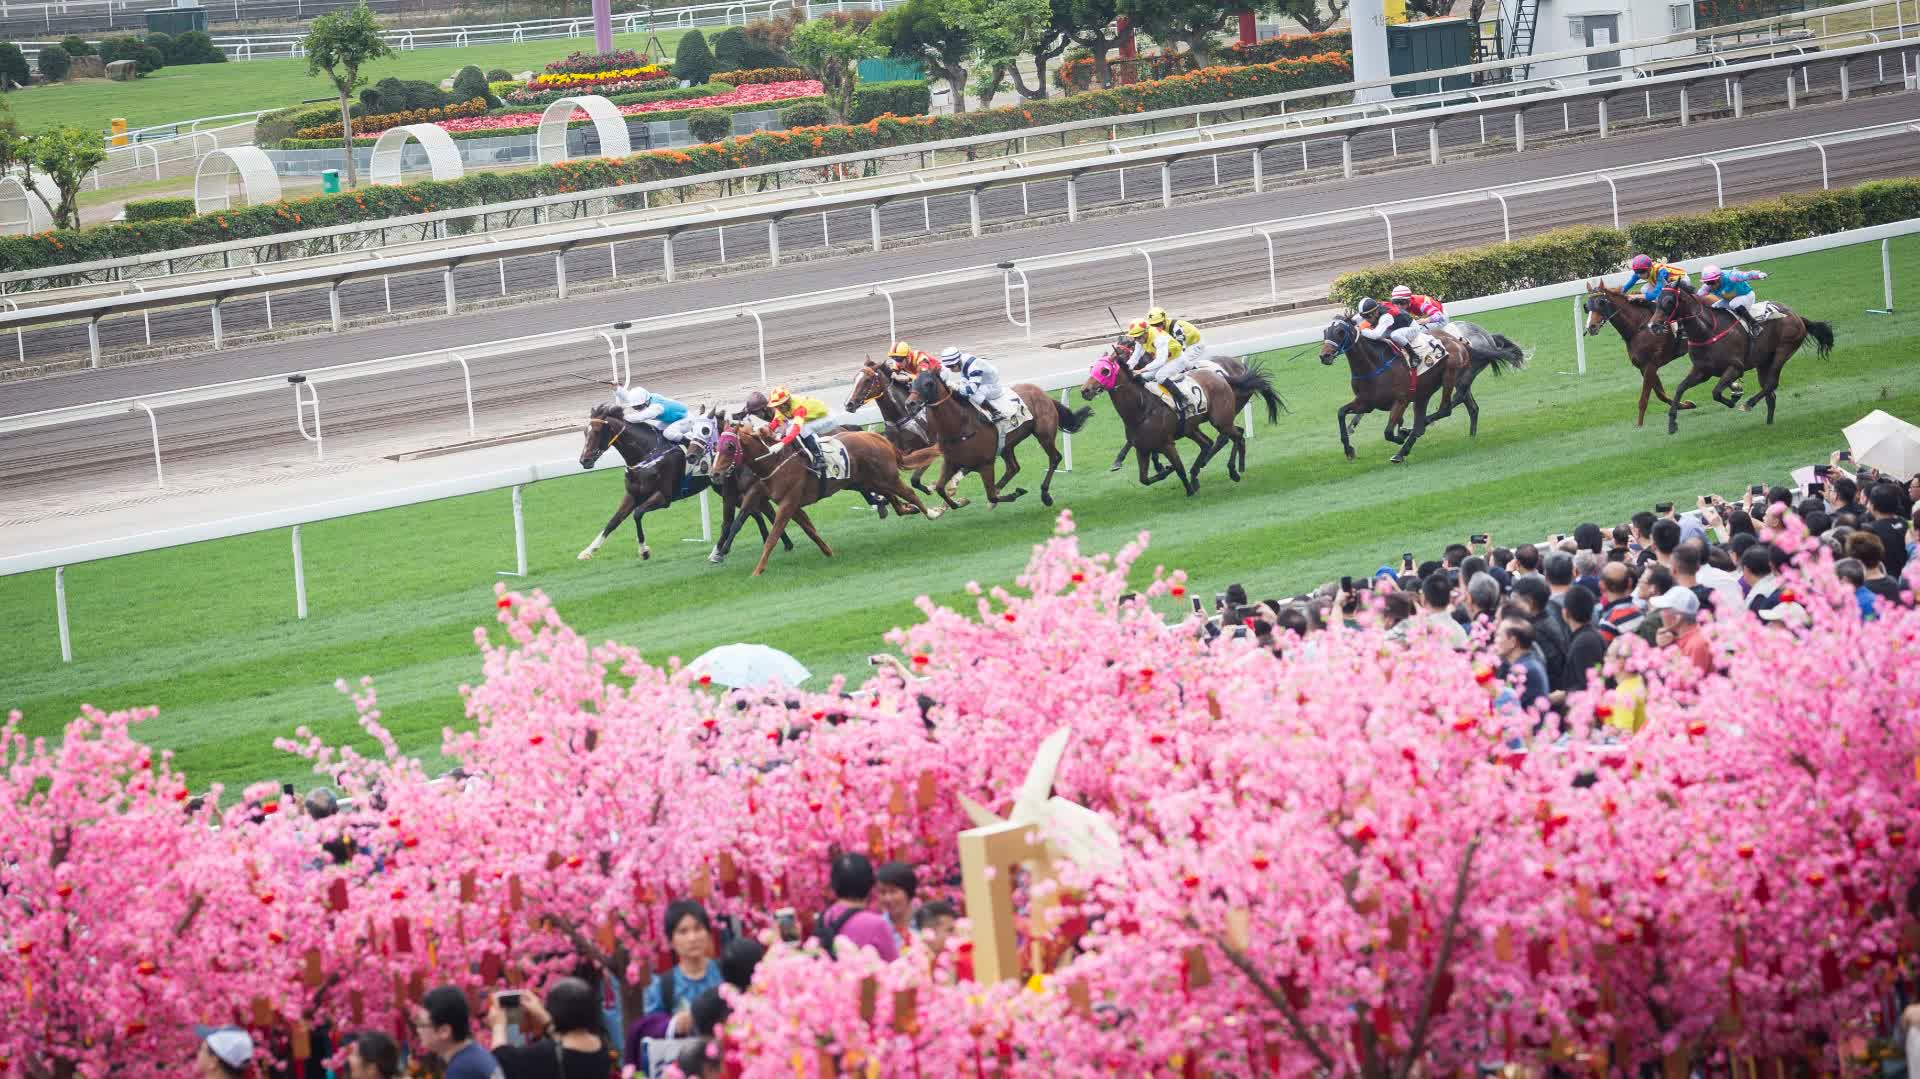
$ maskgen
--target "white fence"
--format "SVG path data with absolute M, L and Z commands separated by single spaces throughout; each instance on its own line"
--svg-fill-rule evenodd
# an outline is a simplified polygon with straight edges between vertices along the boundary
M 65 566 L 125 555 L 291 527 L 296 616 L 305 619 L 307 611 L 300 527 L 304 524 L 499 489 L 510 489 L 518 569 L 504 572 L 524 576 L 528 571 L 521 489 L 528 484 L 579 472 L 577 461 L 529 465 L 393 490 L 377 491 L 309 506 L 254 514 L 19 555 L 0 559 L 0 576 L 54 568 L 56 613 L 63 662 L 72 660 L 64 577 Z M 1693 268 L 1711 261 L 1752 263 L 1879 241 L 1885 314 L 1895 307 L 1889 243 L 1895 238 L 1920 234 L 1920 219 L 1916 219 L 1686 261 Z M 1466 315 L 1573 297 L 1572 334 L 1580 373 L 1586 372 L 1584 320 L 1580 304 L 1587 282 L 1571 281 L 1490 297 L 1451 302 L 1451 314 Z M 1246 355 L 1318 342 L 1320 330 L 1311 329 L 1242 337 L 1224 332 L 1214 349 L 1220 353 Z M 1085 379 L 1085 369 L 1073 368 L 1034 380 L 1049 392 L 1079 385 Z M 706 495 L 701 496 L 703 538 L 712 539 Z M 853 417 L 855 422 L 878 423 L 879 416 L 871 405 Z M 614 364 L 624 359 L 625 344 L 607 338 Z M 889 298 L 889 317 L 885 342 L 897 339 Z M 1071 435 L 1065 443 L 1066 469 L 1072 468 Z M 622 467 L 614 462 L 600 468 Z

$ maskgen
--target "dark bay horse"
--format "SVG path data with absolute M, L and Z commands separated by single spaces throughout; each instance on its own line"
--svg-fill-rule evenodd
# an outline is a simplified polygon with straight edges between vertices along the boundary
M 943 460 L 942 473 L 934 488 L 951 508 L 959 508 L 950 491 L 954 476 L 963 469 L 979 473 L 991 506 L 1015 500 L 1026 492 L 1022 487 L 1002 497 L 998 483 L 1009 482 L 1021 469 L 1014 450 L 1030 435 L 1038 440 L 1050 462 L 1040 488 L 1042 504 L 1053 505 L 1049 486 L 1063 458 L 1055 444 L 1060 431 L 1078 433 L 1091 415 L 1091 408 L 1070 410 L 1033 384 L 1015 383 L 1009 388 L 1024 401 L 1032 418 L 1010 431 L 1001 446 L 997 430 L 969 403 L 956 395 L 947 385 L 936 368 L 920 372 L 913 381 L 911 400 L 923 407 Z M 1005 463 L 1006 471 L 997 484 L 995 477 L 995 458 Z
M 909 379 L 903 382 L 888 365 L 868 359 L 856 378 L 845 406 L 847 413 L 855 412 L 870 400 L 876 402 L 885 425 L 884 434 L 903 455 L 934 445 L 926 419 L 909 402 Z M 914 489 L 924 494 L 934 493 L 921 482 L 930 463 L 913 472 L 909 482 Z M 951 498 L 960 507 L 969 502 L 964 498 Z
M 1732 409 L 1739 403 L 1739 392 L 1727 395 L 1742 373 L 1750 368 L 1759 374 L 1759 389 L 1740 409 L 1750 412 L 1757 401 L 1766 400 L 1768 425 L 1774 421 L 1778 385 L 1785 364 L 1809 337 L 1816 341 L 1818 357 L 1827 358 L 1835 342 L 1830 324 L 1805 319 L 1778 304 L 1781 314 L 1762 323 L 1758 335 L 1751 336 L 1731 311 L 1711 308 L 1688 289 L 1671 289 L 1659 299 L 1650 327 L 1661 330 L 1669 320 L 1679 324 L 1689 350 L 1692 368 L 1674 391 L 1668 414 L 1668 434 L 1677 434 L 1678 403 L 1688 389 L 1719 373 L 1713 392 L 1714 399 Z
M 1448 345 L 1453 358 L 1433 365 L 1415 379 L 1398 350 L 1390 343 L 1366 338 L 1346 318 L 1336 318 L 1325 328 L 1320 353 L 1321 363 L 1330 365 L 1343 354 L 1349 360 L 1354 399 L 1337 411 L 1336 420 L 1345 455 L 1350 461 L 1356 456 L 1349 435 L 1360 416 L 1377 409 L 1390 412 L 1384 437 L 1400 447 L 1391 460 L 1402 464 L 1428 425 L 1448 415 L 1454 406 L 1464 407 L 1470 417 L 1470 436 L 1477 434 L 1478 404 L 1473 394 L 1473 382 L 1483 370 L 1491 368 L 1497 373 L 1525 368 L 1525 352 L 1501 335 L 1490 338 L 1497 347 L 1491 350 L 1470 347 L 1457 340 L 1449 343 L 1445 333 L 1434 335 Z M 1466 370 L 1453 373 L 1453 398 L 1431 417 L 1427 413 L 1427 403 L 1449 380 L 1448 368 L 1458 362 L 1453 344 L 1463 345 L 1467 357 Z M 1410 403 L 1415 408 L 1412 428 L 1401 430 L 1404 413 Z
M 1651 394 L 1663 404 L 1672 405 L 1659 376 L 1659 369 L 1687 351 L 1684 343 L 1676 334 L 1655 332 L 1647 327 L 1655 314 L 1651 305 L 1635 303 L 1623 291 L 1609 287 L 1599 280 L 1589 283 L 1583 307 L 1587 314 L 1585 332 L 1589 337 L 1598 334 L 1602 326 L 1611 324 L 1623 339 L 1630 363 L 1642 374 L 1642 385 L 1637 405 L 1636 426 L 1643 426 Z M 1685 402 L 1678 407 L 1686 409 L 1695 408 L 1694 402 Z
M 1177 475 L 1189 497 L 1198 491 L 1200 470 L 1223 448 L 1230 446 L 1228 468 L 1230 480 L 1238 482 L 1245 467 L 1245 437 L 1237 422 L 1242 401 L 1260 394 L 1267 404 L 1269 422 L 1277 422 L 1279 401 L 1263 371 L 1242 369 L 1239 375 L 1225 378 L 1210 368 L 1197 368 L 1187 373 L 1207 394 L 1207 411 L 1178 417 L 1174 408 L 1150 389 L 1133 369 L 1110 353 L 1095 362 L 1081 390 L 1082 399 L 1091 400 L 1103 393 L 1109 393 L 1126 432 L 1125 444 L 1136 453 L 1140 483 L 1151 486 L 1170 475 Z M 1201 448 L 1189 476 L 1175 445 L 1180 437 L 1194 440 Z M 1149 459 L 1164 456 L 1168 463 L 1149 477 Z M 1202 424 L 1211 425 L 1218 436 L 1210 440 L 1202 433 Z
M 838 492 L 859 487 L 888 497 L 902 517 L 914 509 L 929 519 L 938 518 L 940 510 L 928 508 L 900 476 L 901 470 L 921 468 L 940 452 L 932 447 L 903 457 L 883 436 L 859 431 L 833 435 L 846 449 L 849 475 L 843 480 L 823 480 L 809 469 L 802 449 L 796 445 L 769 445 L 767 436 L 747 424 L 735 424 L 720 435 L 714 453 L 713 475 L 721 483 L 743 472 L 755 475 L 777 507 L 773 527 L 775 535 L 782 534 L 789 521 L 796 522 L 828 558 L 833 554 L 804 511 L 804 507 Z M 760 576 L 766 569 L 775 541 L 768 537 L 752 575 Z
M 629 516 L 633 517 L 640 557 L 644 560 L 651 558 L 642 523 L 645 512 L 668 507 L 675 497 L 690 496 L 713 485 L 707 476 L 685 477 L 685 452 L 674 446 L 662 454 L 661 437 L 656 428 L 626 420 L 619 405 L 599 405 L 592 409 L 586 431 L 586 441 L 579 461 L 583 469 L 590 469 L 610 447 L 620 454 L 627 465 L 624 475 L 625 496 L 603 530 L 577 557 L 589 561 L 615 529 Z M 752 519 L 766 538 L 768 527 L 765 495 L 757 483 L 743 483 L 737 480 L 717 486 L 723 502 L 722 538 L 709 557 L 714 562 L 725 558 L 737 529 L 735 514 Z M 790 549 L 793 542 L 782 534 L 779 539 Z
M 1274 409 L 1290 412 L 1284 400 L 1273 388 L 1264 369 L 1247 364 L 1244 357 L 1208 355 L 1198 362 L 1218 367 L 1234 390 L 1237 409 L 1244 410 L 1254 395 L 1259 394 L 1267 404 L 1270 422 L 1278 421 Z M 1109 356 L 1119 363 L 1133 365 L 1141 343 L 1122 333 L 1109 350 Z M 1109 471 L 1118 471 L 1134 445 L 1124 438 Z M 1243 472 L 1246 466 L 1243 444 L 1235 448 L 1239 451 L 1238 466 Z M 1256 372 L 1260 377 L 1259 383 L 1246 381 L 1241 377 Z

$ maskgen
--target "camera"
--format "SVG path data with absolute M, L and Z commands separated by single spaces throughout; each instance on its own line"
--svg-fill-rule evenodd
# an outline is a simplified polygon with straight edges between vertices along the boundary
M 776 928 L 782 940 L 789 942 L 797 942 L 800 938 L 800 930 L 794 908 L 788 907 L 779 909 L 774 912 Z
M 1489 538 L 1489 534 L 1474 534 L 1470 536 L 1470 543 L 1475 544 L 1485 544 Z
M 1664 515 L 1672 512 L 1674 507 L 1673 502 L 1663 502 L 1655 504 L 1654 512 L 1659 515 Z

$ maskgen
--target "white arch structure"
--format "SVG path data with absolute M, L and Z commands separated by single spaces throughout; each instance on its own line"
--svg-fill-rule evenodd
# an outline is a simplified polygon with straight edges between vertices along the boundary
M 569 159 L 567 153 L 568 122 L 575 107 L 586 111 L 599 136 L 600 157 L 622 157 L 631 153 L 631 144 L 624 118 L 616 106 L 604 97 L 596 95 L 563 98 L 548 105 L 543 111 L 537 132 L 537 158 L 540 165 L 555 164 Z
M 464 169 L 458 148 L 448 132 L 439 126 L 431 124 L 413 124 L 391 128 L 380 134 L 373 146 L 369 174 L 369 183 L 377 185 L 393 185 L 402 183 L 402 162 L 406 145 L 409 139 L 417 140 L 426 152 L 432 180 L 453 180 L 463 177 Z
M 240 177 L 245 203 L 250 205 L 278 201 L 282 195 L 278 174 L 272 162 L 260 148 L 253 146 L 236 146 L 213 150 L 202 159 L 196 172 L 194 188 L 196 213 L 232 209 L 228 192 L 228 181 L 237 170 Z
M 51 212 L 41 199 L 28 190 L 19 177 L 9 174 L 0 176 L 0 234 L 13 233 L 31 234 L 46 231 L 54 226 Z M 43 191 L 52 193 L 52 184 L 43 176 L 36 176 L 36 182 Z

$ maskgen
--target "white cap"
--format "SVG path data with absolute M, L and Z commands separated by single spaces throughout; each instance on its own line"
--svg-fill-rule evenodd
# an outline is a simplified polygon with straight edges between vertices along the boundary
M 938 359 L 943 363 L 950 363 L 960 358 L 962 354 L 958 348 L 949 346 L 939 354 Z
M 1805 607 L 1796 602 L 1782 602 L 1758 612 L 1761 619 L 1768 622 L 1785 622 L 1802 627 L 1811 627 L 1811 618 Z
M 1649 601 L 1650 608 L 1656 610 L 1672 610 L 1686 617 L 1696 617 L 1699 612 L 1699 600 L 1696 594 L 1689 588 L 1677 585 Z
M 243 1068 L 252 1062 L 254 1055 L 254 1044 L 249 1034 L 241 1028 L 232 1026 L 220 1027 L 196 1026 L 195 1035 L 205 1043 L 214 1056 L 230 1067 Z

